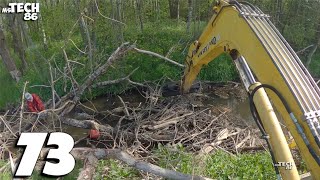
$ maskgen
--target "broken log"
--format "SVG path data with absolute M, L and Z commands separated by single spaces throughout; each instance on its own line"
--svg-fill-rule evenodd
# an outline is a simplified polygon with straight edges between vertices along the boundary
M 98 163 L 98 159 L 95 157 L 93 153 L 89 153 L 87 157 L 84 161 L 84 165 L 81 171 L 78 176 L 77 180 L 92 180 L 94 176 Z
M 116 159 L 122 161 L 130 166 L 142 171 L 146 172 L 169 179 L 178 180 L 211 180 L 208 178 L 196 175 L 191 175 L 178 172 L 173 170 L 165 169 L 156 165 L 146 162 L 138 160 L 131 156 L 127 153 L 118 149 L 104 149 L 94 148 L 96 149 L 90 148 L 75 148 L 70 152 L 75 159 L 85 160 L 84 167 L 83 171 L 79 174 L 84 178 L 89 178 L 93 176 L 96 166 L 97 160 L 104 159 Z M 47 153 L 49 149 L 43 149 L 40 155 L 41 159 L 43 159 Z M 80 176 L 77 178 L 80 179 Z

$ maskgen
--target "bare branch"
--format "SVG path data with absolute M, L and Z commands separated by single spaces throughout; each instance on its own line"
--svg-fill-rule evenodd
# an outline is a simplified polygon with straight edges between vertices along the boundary
M 118 97 L 123 105 L 125 110 L 126 115 L 127 115 L 129 118 L 130 114 L 126 105 L 122 98 L 119 96 Z
M 24 105 L 24 98 L 26 87 L 28 83 L 28 81 L 26 81 L 24 85 L 22 96 L 21 103 L 20 119 L 19 126 L 19 134 L 21 134 L 21 126 L 23 119 Z
M 82 66 L 84 66 L 86 65 L 79 62 L 70 60 L 68 61 Z
M 71 41 L 73 45 L 74 45 L 77 50 L 83 54 L 85 54 L 87 53 L 81 50 L 80 49 L 74 42 L 72 39 L 69 39 L 69 41 Z
M 80 20 L 83 26 L 84 31 L 87 39 L 85 40 L 87 40 L 87 44 L 89 49 L 88 52 L 88 56 L 90 64 L 91 72 L 93 71 L 93 50 L 92 46 L 91 39 L 89 31 L 88 26 L 84 20 L 84 13 L 81 13 L 81 15 Z
M 50 62 L 48 63 L 49 65 L 50 79 L 51 88 L 52 98 L 52 108 L 55 109 L 55 91 L 54 84 L 55 84 L 53 79 L 52 68 Z
M 14 137 L 17 138 L 17 136 L 15 134 L 15 132 L 14 134 L 10 127 L 5 121 L 4 117 L 2 116 L 0 116 L 1 121 L 2 121 L 7 128 Z M 1 172 L 1 171 L 0 170 L 0 172 Z
M 74 88 L 75 89 L 77 89 L 79 85 L 78 84 L 74 77 L 73 78 L 73 74 L 70 66 L 68 57 L 66 52 L 64 48 L 62 49 L 64 57 L 64 58 L 66 62 L 66 65 L 68 73 L 66 73 L 70 75 L 70 77 L 69 77 Z
M 32 88 L 35 87 L 40 87 L 51 88 L 51 86 L 45 85 L 33 85 L 28 87 Z
M 136 48 L 134 48 L 134 50 L 140 53 L 141 53 L 157 57 L 165 60 L 166 61 L 171 63 L 180 67 L 185 67 L 185 66 L 168 58 L 156 53 L 149 51 Z
M 137 82 L 131 81 L 129 78 L 128 80 L 128 81 L 130 84 L 139 86 L 144 87 L 148 87 L 145 85 Z
M 72 35 L 73 31 L 78 23 L 80 19 L 80 16 L 75 23 L 73 25 L 70 31 L 69 32 L 67 39 L 70 39 L 71 35 Z M 66 41 L 62 47 L 61 46 L 62 49 L 66 47 L 67 46 L 67 42 Z
M 300 54 L 305 53 L 303 52 L 310 48 L 314 46 L 313 44 L 310 45 L 296 52 L 296 54 Z
M 122 22 L 112 18 L 107 17 L 103 15 L 102 14 L 100 11 L 96 0 L 95 0 L 95 4 L 98 12 L 101 16 L 109 20 L 114 21 L 121 24 L 126 26 L 126 24 Z
M 146 86 L 140 83 L 134 82 L 129 79 L 130 77 L 138 68 L 135 69 L 129 74 L 125 77 L 114 80 L 105 81 L 97 83 L 91 86 L 94 88 L 100 87 L 102 86 L 106 86 L 111 84 L 115 84 L 119 83 L 123 81 L 127 81 L 131 84 L 140 86 L 144 87 Z

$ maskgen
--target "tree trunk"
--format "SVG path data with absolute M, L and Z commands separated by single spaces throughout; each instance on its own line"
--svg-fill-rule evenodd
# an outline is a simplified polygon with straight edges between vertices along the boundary
M 17 18 L 17 22 L 18 22 L 19 29 L 21 29 L 22 41 L 25 43 L 23 43 L 25 46 L 27 48 L 33 44 L 33 42 L 29 33 L 29 27 L 28 25 L 25 21 L 24 22 L 22 17 L 18 17 L 20 18 Z
M 89 31 L 87 24 L 86 24 L 84 19 L 82 15 L 81 15 L 80 19 L 81 23 L 83 26 L 85 32 L 87 45 L 88 45 L 88 55 L 91 71 L 92 73 L 93 69 L 93 54 L 91 39 Z
M 46 34 L 42 21 L 41 23 L 41 29 L 43 37 L 43 46 L 46 51 L 48 48 L 48 43 Z
M 95 30 L 96 26 L 94 25 L 96 25 L 97 15 L 98 11 L 97 7 L 98 5 L 99 8 L 99 1 L 92 1 L 91 4 L 91 17 L 93 17 L 95 21 L 93 22 L 92 23 L 91 34 L 91 38 L 93 53 L 94 54 L 96 50 L 97 44 L 96 34 Z M 97 5 L 96 7 L 96 2 L 97 4 Z
M 193 0 L 188 0 L 188 9 L 187 24 L 187 33 L 191 32 L 190 31 L 190 27 L 192 19 L 193 9 Z
M 43 46 L 46 51 L 48 48 L 48 44 L 46 32 L 44 26 L 43 20 L 42 19 L 41 12 L 38 13 L 39 18 L 38 20 L 40 24 L 40 31 L 42 32 L 43 40 Z M 39 0 L 36 0 L 37 3 L 39 3 Z
M 111 7 L 110 18 L 111 16 L 114 20 L 115 18 L 114 5 L 113 0 L 110 0 Z M 113 21 L 112 20 L 112 22 L 113 22 Z
M 83 41 L 86 46 L 88 43 L 88 42 L 85 30 L 85 23 L 82 19 L 81 16 L 79 21 L 78 21 L 79 23 L 80 33 Z M 81 13 L 80 0 L 74 0 L 74 3 L 80 17 L 81 15 L 82 17 Z
M 116 18 L 118 21 L 122 21 L 121 12 L 121 0 L 116 0 L 116 10 L 117 10 L 116 14 Z M 118 31 L 119 29 L 118 34 L 118 42 L 122 43 L 124 42 L 123 33 L 122 25 L 118 23 L 117 22 Z
M 178 16 L 178 8 L 179 0 L 169 0 L 169 8 L 170 18 L 172 19 L 176 19 Z
M 25 50 L 23 46 L 21 35 L 21 29 L 17 24 L 17 18 L 18 18 L 16 14 L 8 15 L 9 25 L 10 30 L 12 35 L 13 46 L 14 50 L 18 55 L 22 63 L 22 73 L 27 67 L 27 63 L 25 57 Z
M 201 13 L 200 4 L 197 4 L 198 11 L 197 22 L 197 31 L 196 35 L 197 37 L 200 36 L 201 33 L 200 26 Z
M 21 74 L 20 72 L 17 68 L 15 63 L 9 53 L 9 50 L 7 46 L 7 42 L 6 42 L 4 33 L 2 29 L 0 27 L 0 54 L 7 70 L 8 70 L 12 78 L 18 82 L 20 80 Z
M 159 0 L 155 0 L 155 4 L 156 8 L 155 6 L 156 10 L 156 20 L 158 21 L 160 17 L 160 4 Z
M 282 0 L 277 0 L 276 8 L 276 12 L 275 21 L 274 23 L 276 27 L 282 26 L 281 25 L 280 21 L 281 23 L 282 8 Z
M 315 43 L 307 57 L 306 66 L 307 69 L 309 69 L 309 67 L 312 61 L 312 58 L 317 49 L 320 44 L 320 23 L 318 24 L 316 36 L 317 40 L 316 38 L 316 43 Z M 317 22 L 320 22 L 320 19 L 319 21 Z
M 177 20 L 179 23 L 180 13 L 180 0 L 177 0 Z
M 158 20 L 158 16 L 157 5 L 158 4 L 157 0 L 151 2 L 155 2 L 153 4 L 154 11 L 156 12 L 155 15 L 155 19 Z
M 117 27 L 118 27 L 116 22 L 112 21 L 110 21 L 112 28 L 113 32 L 111 37 L 112 39 L 108 41 L 112 41 L 112 44 L 117 44 L 114 42 L 117 42 L 117 37 L 118 32 L 116 32 Z M 109 2 L 111 7 L 110 16 L 112 19 L 116 19 L 115 6 L 114 0 L 110 0 Z M 105 37 L 108 38 L 108 36 Z
M 307 69 L 309 69 L 309 67 L 312 61 L 312 58 L 318 47 L 318 46 L 316 43 L 312 48 L 310 52 L 307 57 L 306 66 Z
M 140 23 L 140 29 L 142 33 L 143 31 L 143 21 L 142 17 L 143 9 L 143 0 L 137 0 L 137 3 L 138 15 Z
M 140 0 L 133 0 L 133 4 L 132 5 L 135 17 L 135 24 L 138 25 L 139 23 L 139 19 L 138 21 L 139 17 L 139 15 L 138 11 L 139 13 L 138 6 L 138 1 Z
M 193 14 L 192 18 L 193 22 L 193 38 L 196 38 L 196 25 L 197 11 L 197 0 L 193 0 L 193 13 L 191 14 Z

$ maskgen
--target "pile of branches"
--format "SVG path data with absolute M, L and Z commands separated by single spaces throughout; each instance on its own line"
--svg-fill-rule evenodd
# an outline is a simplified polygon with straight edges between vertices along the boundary
M 258 135 L 259 133 L 257 129 L 251 127 L 242 119 L 233 115 L 231 109 L 224 107 L 209 106 L 205 107 L 197 105 L 197 102 L 200 102 L 209 97 L 199 94 L 190 94 L 158 99 L 161 97 L 161 88 L 152 89 L 151 86 L 145 95 L 146 102 L 135 107 L 128 102 L 124 102 L 120 96 L 118 96 L 123 105 L 108 112 L 109 116 L 113 116 L 118 118 L 117 125 L 110 133 L 104 134 L 105 137 L 101 138 L 96 144 L 104 144 L 107 148 L 117 147 L 129 149 L 141 155 L 149 152 L 154 146 L 159 144 L 182 145 L 187 151 L 196 152 L 200 154 L 209 153 L 216 149 L 220 149 L 234 154 L 250 147 L 253 149 L 263 149 L 262 144 L 259 139 Z M 108 143 L 111 139 L 112 144 Z

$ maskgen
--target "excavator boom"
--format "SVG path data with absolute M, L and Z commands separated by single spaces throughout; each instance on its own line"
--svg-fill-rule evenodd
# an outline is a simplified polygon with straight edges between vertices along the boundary
M 279 124 L 277 120 L 273 121 L 274 115 L 269 115 L 272 110 L 268 103 L 263 103 L 270 100 L 275 108 L 280 113 L 285 125 L 292 135 L 308 168 L 311 172 L 314 179 L 320 179 L 320 127 L 319 123 L 320 115 L 320 92 L 319 88 L 297 55 L 270 20 L 268 15 L 264 14 L 260 9 L 248 3 L 243 2 L 219 0 L 213 9 L 214 14 L 199 39 L 193 43 L 190 47 L 186 62 L 186 68 L 182 79 L 181 90 L 184 93 L 188 91 L 203 66 L 207 64 L 223 53 L 227 53 L 232 57 L 241 76 L 245 86 L 249 93 L 253 93 L 254 104 L 265 128 L 271 139 L 271 148 L 274 152 L 276 161 L 281 160 L 282 155 L 278 147 L 283 143 L 281 128 L 275 125 L 270 126 L 271 123 Z M 285 170 L 280 168 L 281 175 L 285 179 L 296 178 L 297 173 L 289 173 Z M 289 148 L 285 141 L 286 146 L 280 146 L 284 149 Z M 291 153 L 287 158 L 292 159 Z M 290 153 L 289 150 L 284 153 Z M 254 89 L 258 86 L 259 89 Z M 278 135 L 275 134 L 281 131 Z

